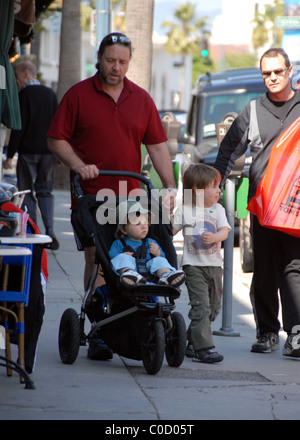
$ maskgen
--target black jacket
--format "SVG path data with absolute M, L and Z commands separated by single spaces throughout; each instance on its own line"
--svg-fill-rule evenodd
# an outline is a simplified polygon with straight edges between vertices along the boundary
M 269 99 L 267 93 L 255 100 L 248 103 L 236 118 L 228 132 L 221 143 L 214 167 L 215 166 L 219 171 L 222 177 L 222 184 L 223 186 L 234 164 L 235 160 L 243 155 L 249 146 L 252 160 L 249 172 L 249 201 L 255 194 L 257 188 L 266 170 L 272 147 L 280 136 L 300 115 L 300 92 L 296 91 L 293 98 L 286 102 L 277 105 Z M 279 105 L 284 104 L 284 108 Z
M 7 157 L 12 158 L 16 152 L 23 154 L 52 154 L 47 146 L 47 141 L 46 134 L 50 125 L 58 104 L 55 92 L 50 88 L 43 85 L 29 85 L 23 88 L 19 93 L 19 98 L 21 117 L 21 130 L 12 130 L 8 147 Z

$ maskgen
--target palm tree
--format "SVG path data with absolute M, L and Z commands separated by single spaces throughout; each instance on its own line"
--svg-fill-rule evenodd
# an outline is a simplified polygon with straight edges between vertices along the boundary
M 81 0 L 63 0 L 61 29 L 60 52 L 59 73 L 58 88 L 57 92 L 58 100 L 60 101 L 65 92 L 74 84 L 81 80 L 81 34 L 80 11 Z
M 81 34 L 80 11 L 81 0 L 63 0 L 61 28 L 60 53 L 59 72 L 57 95 L 59 101 L 70 87 L 81 80 Z M 69 188 L 69 171 L 67 167 L 63 165 L 56 166 L 56 177 L 55 182 L 56 188 L 65 189 Z
M 208 17 L 195 18 L 196 5 L 189 2 L 182 5 L 181 5 L 175 10 L 174 15 L 177 21 L 176 23 L 168 21 L 164 21 L 162 24 L 163 27 L 169 27 L 170 29 L 168 33 L 168 40 L 166 44 L 166 48 L 169 53 L 176 54 L 181 54 L 183 62 L 184 63 L 186 54 L 199 53 L 201 43 L 203 38 L 207 38 L 210 34 L 208 27 Z
M 284 15 L 284 0 L 275 0 L 273 5 L 265 5 L 265 9 L 264 13 L 260 12 L 256 9 L 254 20 L 253 19 L 254 26 L 252 34 L 252 42 L 254 50 L 257 50 L 262 47 L 270 41 L 270 32 L 271 34 L 271 45 L 280 46 L 282 41 L 283 30 L 275 26 L 276 17 Z
M 208 28 L 208 17 L 204 17 L 196 18 L 196 4 L 192 4 L 190 1 L 181 5 L 175 10 L 174 15 L 176 22 L 166 21 L 162 22 L 162 27 L 168 27 L 169 29 L 168 34 L 167 32 L 168 39 L 165 46 L 167 51 L 172 54 L 181 54 L 182 58 L 182 70 L 181 81 L 182 85 L 180 88 L 183 94 L 184 89 L 183 84 L 185 79 L 186 57 L 189 54 L 200 54 L 200 49 L 202 41 L 210 35 Z M 184 102 L 184 96 L 181 96 L 181 102 Z
M 128 75 L 130 79 L 149 92 L 150 92 L 151 82 L 152 49 L 153 18 L 154 4 L 154 0 L 147 0 L 143 1 L 139 0 L 127 0 L 126 5 L 126 35 L 131 39 L 134 51 L 129 70 Z

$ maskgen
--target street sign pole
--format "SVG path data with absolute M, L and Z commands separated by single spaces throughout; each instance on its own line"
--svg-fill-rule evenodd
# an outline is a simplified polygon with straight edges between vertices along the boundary
M 235 178 L 227 178 L 225 185 L 225 206 L 227 218 L 231 229 L 224 243 L 224 269 L 223 292 L 222 317 L 222 326 L 219 330 L 213 331 L 213 335 L 226 336 L 240 336 L 240 333 L 232 328 L 232 291 L 233 269 L 234 232 L 235 204 Z
M 110 1 L 108 0 L 97 0 L 96 3 L 96 47 L 99 47 L 99 45 L 105 35 L 107 35 L 110 31 Z

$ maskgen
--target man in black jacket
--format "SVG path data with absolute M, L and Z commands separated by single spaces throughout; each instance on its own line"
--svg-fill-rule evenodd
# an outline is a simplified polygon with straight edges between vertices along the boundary
M 284 233 L 261 226 L 256 216 L 252 215 L 252 228 L 254 269 L 250 295 L 257 327 L 257 340 L 252 346 L 252 352 L 268 353 L 279 348 L 279 334 L 280 324 L 278 317 L 279 309 L 278 290 L 279 288 L 282 308 L 283 327 L 288 336 L 283 349 L 283 355 L 300 357 L 300 347 L 298 340 L 297 332 L 300 327 L 300 239 Z M 264 53 L 260 61 L 260 69 L 268 92 L 256 100 L 249 102 L 235 120 L 221 144 L 215 165 L 222 175 L 222 185 L 229 174 L 236 159 L 242 156 L 249 147 L 252 158 L 249 174 L 249 201 L 255 194 L 258 186 L 266 170 L 270 155 L 271 149 L 279 137 L 300 115 L 300 93 L 291 87 L 292 66 L 286 53 L 280 48 L 272 48 Z
M 17 174 L 18 190 L 25 190 L 30 188 L 31 192 L 25 195 L 23 206 L 27 206 L 31 218 L 36 224 L 36 199 L 38 204 L 46 231 L 46 234 L 52 237 L 52 242 L 48 246 L 50 249 L 57 250 L 60 245 L 53 231 L 54 199 L 52 193 L 54 185 L 54 172 L 56 159 L 47 147 L 47 143 L 46 134 L 58 105 L 56 95 L 52 89 L 41 84 L 36 78 L 36 68 L 34 64 L 28 61 L 24 61 L 17 64 L 15 68 L 15 74 L 18 87 L 22 126 L 21 130 L 12 130 L 7 152 L 7 157 L 3 164 L 4 168 L 12 168 L 12 158 L 18 150 Z

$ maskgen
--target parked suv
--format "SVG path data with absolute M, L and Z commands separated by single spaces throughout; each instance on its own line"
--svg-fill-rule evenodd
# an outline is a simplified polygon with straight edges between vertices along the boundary
M 216 74 L 208 74 L 200 76 L 195 83 L 192 92 L 190 105 L 187 116 L 185 133 L 179 138 L 179 142 L 183 143 L 183 154 L 181 170 L 183 174 L 185 170 L 191 163 L 203 162 L 213 165 L 215 161 L 218 149 L 216 127 L 226 114 L 232 115 L 232 120 L 243 108 L 249 101 L 257 98 L 266 91 L 259 69 L 246 69 L 221 72 Z M 252 249 L 249 231 L 249 217 L 245 208 L 247 203 L 248 188 L 247 171 L 250 158 L 246 158 L 244 170 L 237 181 L 238 201 L 242 208 L 237 211 L 236 226 L 238 226 L 241 261 L 242 269 L 246 272 L 252 271 L 253 264 L 252 259 Z
M 202 75 L 196 81 L 192 91 L 190 105 L 187 116 L 185 133 L 180 137 L 180 141 L 184 144 L 183 150 L 184 156 L 184 168 L 190 163 L 195 163 L 203 161 L 204 157 L 211 155 L 216 156 L 218 147 L 217 142 L 216 125 L 220 123 L 225 114 L 230 113 L 239 113 L 243 108 L 247 102 L 260 96 L 266 89 L 258 69 L 251 69 L 247 70 L 228 71 L 223 73 Z

